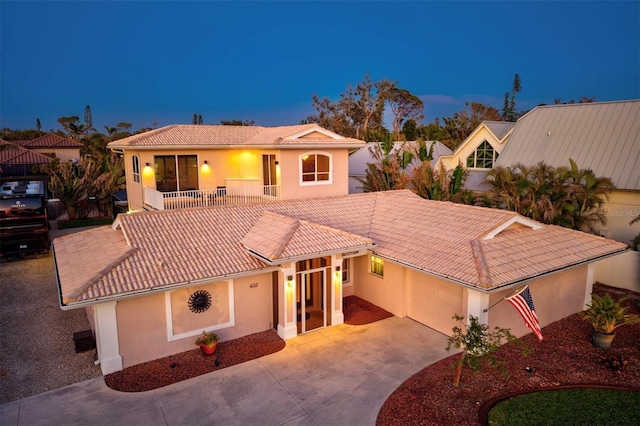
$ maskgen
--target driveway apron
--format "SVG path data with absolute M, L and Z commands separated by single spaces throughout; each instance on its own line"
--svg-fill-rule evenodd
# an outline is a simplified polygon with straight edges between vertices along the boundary
M 9 403 L 0 406 L 0 424 L 21 426 L 69 424 L 80 425 L 301 425 L 375 425 L 377 414 L 385 400 L 402 382 L 428 365 L 449 355 L 445 350 L 446 336 L 407 318 L 391 318 L 361 326 L 338 325 L 290 339 L 282 351 L 254 360 L 151 391 L 138 393 L 125 393 L 109 389 L 100 377 Z

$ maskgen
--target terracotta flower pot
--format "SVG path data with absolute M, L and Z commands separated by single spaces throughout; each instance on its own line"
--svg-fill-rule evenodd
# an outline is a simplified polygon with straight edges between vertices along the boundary
M 615 336 L 615 333 L 609 334 L 605 334 L 594 330 L 592 333 L 592 337 L 594 345 L 599 348 L 604 349 L 609 349 Z
M 200 345 L 200 349 L 203 355 L 205 356 L 209 356 L 215 353 L 217 347 L 217 343 L 215 343 L 210 345 L 206 345 L 204 344 Z

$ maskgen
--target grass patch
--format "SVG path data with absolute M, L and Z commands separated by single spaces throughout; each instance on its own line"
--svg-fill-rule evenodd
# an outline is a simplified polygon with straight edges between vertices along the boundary
M 103 225 L 109 225 L 113 222 L 113 218 L 91 218 L 87 219 L 67 220 L 62 220 L 57 221 L 57 229 L 64 229 L 73 228 L 94 226 Z
M 488 412 L 488 425 L 571 425 L 586 424 L 609 425 L 640 425 L 640 392 L 605 389 L 577 388 L 569 389 L 541 391 L 517 396 L 500 402 Z

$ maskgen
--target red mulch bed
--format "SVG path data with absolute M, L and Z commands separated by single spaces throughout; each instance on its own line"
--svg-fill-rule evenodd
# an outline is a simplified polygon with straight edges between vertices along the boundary
M 204 357 L 198 348 L 185 352 L 133 366 L 105 376 L 105 381 L 108 386 L 113 389 L 126 392 L 139 392 L 151 390 L 217 370 L 277 352 L 285 347 L 285 343 L 274 330 L 254 334 L 230 341 L 218 343 L 216 351 L 211 357 Z M 390 317 L 392 314 L 378 307 L 355 296 L 348 296 L 343 299 L 343 309 L 346 324 L 359 325 L 366 324 Z
M 139 392 L 151 390 L 254 359 L 280 351 L 285 347 L 285 343 L 273 329 L 225 342 L 218 343 L 216 352 L 208 357 L 203 356 L 199 348 L 174 355 L 133 366 L 105 376 L 105 383 L 112 389 L 127 392 Z
M 586 384 L 601 384 L 640 388 L 640 324 L 625 325 L 617 329 L 615 339 L 609 350 L 597 349 L 591 342 L 591 325 L 577 313 L 542 328 L 544 340 L 539 343 L 532 333 L 520 339 L 528 345 L 532 353 L 524 355 L 520 346 L 512 344 L 505 345 L 498 352 L 499 358 L 504 364 L 508 376 L 486 364 L 478 373 L 464 367 L 459 387 L 453 387 L 454 367 L 461 354 L 456 354 L 427 367 L 407 380 L 389 397 L 380 410 L 376 425 L 468 425 L 481 424 L 477 411 L 482 403 L 494 397 L 512 392 L 549 388 L 563 385 Z M 606 357 L 619 357 L 627 362 L 622 371 L 613 372 L 604 365 Z M 594 288 L 594 293 L 602 295 L 607 291 L 616 299 L 624 294 L 637 294 L 598 284 Z M 625 305 L 631 306 L 629 313 L 640 313 L 638 308 L 629 301 Z
M 381 308 L 356 296 L 348 296 L 343 298 L 343 310 L 345 323 L 351 325 L 362 325 L 388 318 L 394 315 Z

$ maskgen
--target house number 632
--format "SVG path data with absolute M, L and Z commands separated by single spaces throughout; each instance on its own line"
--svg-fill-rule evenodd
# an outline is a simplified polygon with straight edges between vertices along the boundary
M 258 287 L 258 283 L 257 282 L 255 283 L 251 283 L 249 287 L 252 288 L 256 288 Z

